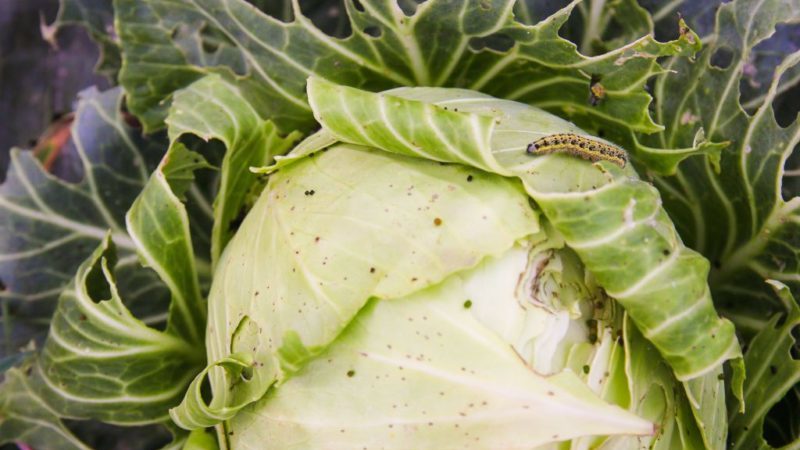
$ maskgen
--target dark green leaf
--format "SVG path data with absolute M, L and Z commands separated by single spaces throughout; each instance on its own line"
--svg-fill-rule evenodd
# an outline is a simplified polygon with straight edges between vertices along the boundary
M 765 450 L 773 448 L 763 437 L 766 419 L 770 410 L 790 392 L 796 384 L 800 383 L 800 362 L 797 358 L 798 340 L 797 330 L 800 325 L 800 309 L 787 286 L 778 282 L 768 283 L 787 310 L 788 314 L 774 316 L 750 343 L 750 347 L 745 355 L 747 374 L 745 389 L 746 411 L 731 418 L 731 450 Z M 787 434 L 784 444 L 789 444 L 787 448 L 796 448 L 800 443 L 800 437 L 797 433 L 797 429 L 791 430 L 784 425 L 782 431 Z
M 27 369 L 14 368 L 5 373 L 5 382 L 0 387 L 0 414 L 3 419 L 0 423 L 0 443 L 8 443 L 19 442 L 27 444 L 38 450 L 92 450 L 77 438 L 63 425 L 60 417 L 32 387 L 30 378 Z
M 131 425 L 161 422 L 167 419 L 167 409 L 178 401 L 188 383 L 205 360 L 205 353 L 195 343 L 181 339 L 170 327 L 165 333 L 149 327 L 134 317 L 123 304 L 115 285 L 116 280 L 113 271 L 116 260 L 113 244 L 106 238 L 78 271 L 73 286 L 63 293 L 52 322 L 48 339 L 39 359 L 41 370 L 35 372 L 35 387 L 60 416 L 97 419 L 110 423 Z
M 796 293 L 800 287 L 800 229 L 800 198 L 790 198 L 785 202 L 780 188 L 784 164 L 800 139 L 800 125 L 796 121 L 784 129 L 776 123 L 771 104 L 779 88 L 781 76 L 800 62 L 800 52 L 790 55 L 776 68 L 768 97 L 751 117 L 739 104 L 739 86 L 744 66 L 748 63 L 753 48 L 773 33 L 776 25 L 800 14 L 800 3 L 788 0 L 766 0 L 761 2 L 736 1 L 723 5 L 719 10 L 717 27 L 714 35 L 696 62 L 676 58 L 667 66 L 672 72 L 660 77 L 656 85 L 656 118 L 667 127 L 662 133 L 639 138 L 650 147 L 665 149 L 695 147 L 698 134 L 719 145 L 728 144 L 722 148 L 719 172 L 710 158 L 694 157 L 684 162 L 675 176 L 658 178 L 656 182 L 664 197 L 665 205 L 685 241 L 712 261 L 711 285 L 716 302 L 745 330 L 759 329 L 772 313 L 780 308 L 763 280 L 774 279 L 784 282 Z M 730 64 L 723 68 L 713 66 L 718 51 L 730 53 Z
M 67 182 L 48 173 L 30 152 L 14 150 L 6 182 L 0 188 L 0 279 L 6 288 L 0 294 L 3 298 L 19 304 L 18 312 L 25 315 L 48 316 L 55 306 L 55 301 L 63 288 L 72 278 L 77 267 L 94 249 L 110 229 L 119 249 L 120 263 L 117 270 L 125 281 L 118 286 L 131 308 L 151 312 L 162 294 L 162 287 L 153 275 L 136 269 L 135 245 L 126 233 L 124 214 L 142 189 L 151 170 L 163 151 L 158 141 L 145 141 L 136 129 L 128 125 L 120 109 L 121 89 L 100 93 L 93 89 L 83 93 L 72 128 L 72 141 L 77 157 L 77 172 L 83 178 L 77 183 Z
M 647 79 L 661 70 L 656 61 L 658 56 L 693 53 L 699 44 L 691 33 L 682 34 L 678 40 L 661 45 L 651 35 L 592 58 L 581 55 L 573 44 L 557 35 L 576 2 L 533 27 L 514 21 L 512 0 L 499 2 L 465 1 L 455 7 L 448 1 L 430 0 L 407 12 L 393 0 L 363 0 L 357 7 L 347 2 L 353 34 L 345 39 L 332 38 L 321 31 L 306 17 L 295 9 L 293 22 L 285 23 L 266 15 L 241 0 L 116 0 L 116 10 L 125 63 L 120 79 L 130 95 L 129 105 L 150 130 L 162 126 L 171 94 L 210 72 L 239 73 L 238 84 L 261 117 L 272 119 L 282 131 L 307 130 L 314 124 L 305 97 L 305 78 L 314 74 L 342 84 L 377 90 L 399 85 L 431 85 L 464 87 L 534 104 L 565 114 L 592 129 L 607 125 L 651 133 L 660 129 L 648 116 L 649 95 L 642 90 Z M 590 105 L 590 86 L 593 77 L 601 82 L 602 98 Z

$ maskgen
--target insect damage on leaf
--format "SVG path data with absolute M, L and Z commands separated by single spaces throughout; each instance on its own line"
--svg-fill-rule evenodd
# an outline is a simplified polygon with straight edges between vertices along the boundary
M 595 162 L 602 160 L 607 160 L 621 167 L 625 167 L 627 160 L 627 155 L 625 151 L 614 146 L 573 134 L 566 133 L 562 134 L 556 134 L 544 137 L 537 140 L 528 145 L 527 149 L 527 153 L 537 155 L 543 155 L 562 152 Z

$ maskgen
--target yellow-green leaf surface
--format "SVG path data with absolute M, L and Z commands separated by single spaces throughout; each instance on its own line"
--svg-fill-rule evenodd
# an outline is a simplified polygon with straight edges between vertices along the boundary
M 223 255 L 210 295 L 208 340 L 209 362 L 245 352 L 251 354 L 255 367 L 252 382 L 241 385 L 247 390 L 259 383 L 261 395 L 275 381 L 286 377 L 324 350 L 349 323 L 370 298 L 397 298 L 439 282 L 452 273 L 475 265 L 486 256 L 503 253 L 516 241 L 539 231 L 538 221 L 519 183 L 463 166 L 436 164 L 360 146 L 342 145 L 306 159 L 275 174 Z M 190 411 L 203 410 L 202 402 L 192 390 L 185 405 L 172 415 L 181 426 L 200 424 L 203 419 Z M 207 413 L 218 417 L 218 410 L 234 404 L 224 400 L 231 379 L 211 372 L 216 397 Z
M 361 448 L 407 449 L 411 448 L 462 449 L 530 449 L 538 445 L 589 435 L 625 434 L 630 435 L 650 435 L 655 432 L 651 423 L 617 407 L 604 403 L 570 371 L 546 377 L 531 370 L 506 341 L 476 321 L 463 306 L 464 299 L 454 287 L 462 281 L 456 278 L 404 298 L 371 302 L 331 347 L 294 376 L 259 401 L 243 410 L 228 424 L 232 448 L 252 449 Z
M 460 115 L 473 118 L 479 133 L 491 134 L 490 147 L 483 147 L 484 157 L 490 158 L 522 180 L 529 194 L 610 295 L 621 303 L 634 321 L 670 363 L 679 379 L 690 380 L 714 370 L 726 360 L 741 355 L 732 324 L 718 317 L 714 309 L 706 280 L 710 264 L 702 256 L 684 246 L 661 204 L 660 196 L 654 187 L 640 180 L 629 166 L 624 169 L 605 161 L 594 164 L 561 154 L 531 157 L 524 151 L 530 142 L 543 136 L 559 133 L 585 134 L 572 124 L 528 106 L 495 99 L 478 93 L 430 89 L 398 90 L 383 94 L 375 94 L 335 85 L 319 79 L 311 79 L 309 91 L 316 116 L 329 131 L 346 142 L 370 145 L 387 129 L 394 133 L 394 139 L 403 144 L 401 152 L 425 157 L 430 150 L 413 146 L 415 135 L 435 136 L 443 133 L 434 120 L 417 120 L 411 129 L 403 129 L 393 125 L 409 120 L 401 114 L 412 106 L 395 109 L 401 117 L 379 113 L 387 97 L 396 97 L 388 101 L 413 104 L 433 115 L 446 108 L 458 109 Z M 471 165 L 472 157 L 454 146 L 440 148 L 453 150 L 443 160 Z M 468 128 L 443 134 L 448 138 L 477 131 Z M 416 99 L 425 98 L 429 105 L 416 100 L 400 100 L 404 94 Z M 352 117 L 368 117 L 372 120 L 356 121 Z

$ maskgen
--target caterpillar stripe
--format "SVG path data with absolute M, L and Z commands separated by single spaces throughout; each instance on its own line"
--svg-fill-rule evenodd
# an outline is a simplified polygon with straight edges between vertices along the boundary
M 607 160 L 621 167 L 625 167 L 627 160 L 627 155 L 625 151 L 614 146 L 574 134 L 562 133 L 543 137 L 529 144 L 526 151 L 530 154 L 537 154 L 542 155 L 560 152 L 566 153 L 595 162 L 602 160 Z

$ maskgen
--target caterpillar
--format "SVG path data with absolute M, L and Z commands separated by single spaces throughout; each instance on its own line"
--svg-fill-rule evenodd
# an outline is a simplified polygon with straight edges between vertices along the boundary
M 624 168 L 627 162 L 627 155 L 625 151 L 614 146 L 574 134 L 565 133 L 546 136 L 535 141 L 528 145 L 526 152 L 529 154 L 538 154 L 542 155 L 560 152 L 564 152 L 575 156 L 595 162 L 602 160 L 606 160 Z

